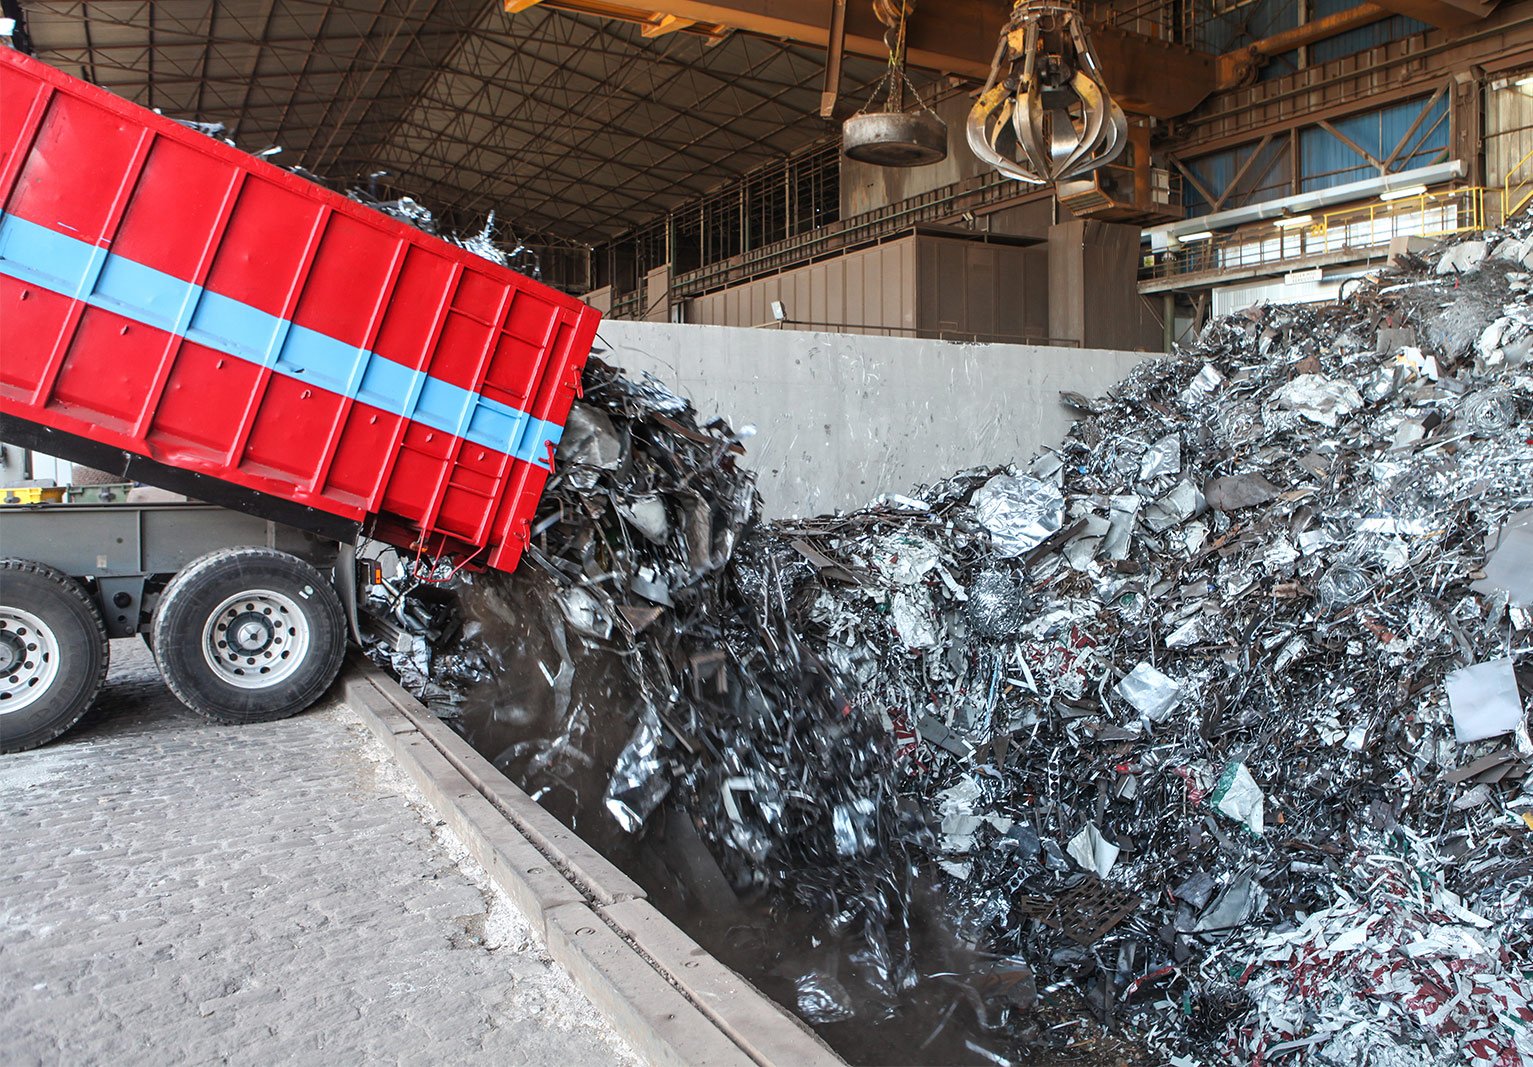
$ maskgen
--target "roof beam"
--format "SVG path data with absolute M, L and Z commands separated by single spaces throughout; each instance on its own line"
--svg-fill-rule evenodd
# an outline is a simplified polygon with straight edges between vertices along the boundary
M 207 38 L 203 51 L 197 77 L 198 87 L 195 116 L 199 120 L 203 120 L 206 94 L 206 81 L 215 38 L 216 20 L 218 4 L 209 4 L 208 11 Z
M 1490 15 L 1497 6 L 1498 0 L 1377 0 L 1380 4 L 1391 12 L 1408 16 L 1427 23 L 1439 29 L 1456 29 L 1484 19 Z
M 696 25 L 696 21 L 672 15 L 664 14 L 656 21 L 644 24 L 641 30 L 642 36 L 649 38 L 656 38 L 686 29 Z
M 311 159 L 315 170 L 338 167 L 356 138 L 356 123 L 348 124 L 355 106 L 363 100 L 366 85 L 384 64 L 384 57 L 405 23 L 406 16 L 402 15 L 387 43 L 379 52 L 368 74 L 358 85 L 347 101 L 344 109 L 333 123 L 324 145 Z M 431 25 L 443 8 L 444 0 L 431 0 L 430 7 L 416 23 L 396 58 L 397 65 L 387 76 L 382 86 L 393 87 L 393 83 L 405 73 L 412 73 L 406 60 L 414 50 L 426 52 L 424 30 Z M 437 69 L 463 42 L 472 31 L 467 29 L 449 43 L 445 51 L 440 54 L 422 54 L 430 68 Z M 431 82 L 432 74 L 423 73 L 423 81 L 411 87 L 418 94 Z M 372 109 L 365 105 L 358 121 Z M 413 2 L 409 14 L 415 14 Z M 327 107 L 327 122 L 330 111 Z
M 715 41 L 722 40 L 730 31 L 731 27 L 719 23 L 709 22 L 661 11 L 646 12 L 620 0 L 609 2 L 605 0 L 556 0 L 545 5 L 575 13 L 640 24 L 644 37 L 652 38 L 682 31 L 710 38 Z M 505 13 L 513 15 L 522 13 L 543 4 L 545 0 L 502 0 L 502 7 Z
M 286 127 L 288 117 L 293 107 L 307 87 L 307 82 L 315 55 L 321 50 L 316 46 L 308 52 L 298 73 L 293 79 L 286 106 L 277 121 L 276 131 L 272 134 L 275 143 L 280 143 L 281 135 Z M 318 27 L 314 34 L 316 42 L 324 40 L 331 16 L 338 8 L 328 7 L 321 13 Z
M 1165 118 L 1187 112 L 1216 90 L 1218 69 L 1217 57 L 1182 46 L 1107 27 L 1097 27 L 1092 38 L 1115 98 L 1131 111 Z M 819 0 L 658 0 L 658 7 L 638 6 L 643 0 L 614 3 L 609 0 L 542 0 L 543 6 L 652 25 L 665 16 L 802 42 L 824 49 L 829 48 L 833 5 Z M 996 0 L 946 0 L 939 8 L 919 9 L 909 23 L 907 55 L 911 66 L 983 80 L 987 77 L 1009 6 Z M 883 27 L 867 4 L 849 4 L 845 16 L 845 51 L 881 59 L 888 57 Z M 507 12 L 530 7 L 526 0 L 502 0 Z
M 741 118 L 748 118 L 769 105 L 778 103 L 781 98 L 793 92 L 812 91 L 812 84 L 781 89 L 777 96 L 762 100 L 741 113 Z M 672 148 L 656 165 L 668 162 L 684 154 L 686 150 L 693 146 L 689 145 L 684 148 Z M 545 194 L 542 199 L 534 202 L 532 210 L 539 210 L 558 199 L 554 196 Z M 754 77 L 757 71 L 754 66 L 740 73 L 742 80 Z M 658 133 L 674 125 L 676 120 L 674 118 L 658 126 L 654 132 Z M 600 165 L 587 166 L 585 173 L 587 177 L 600 171 Z M 755 147 L 764 143 L 766 139 L 758 138 L 748 147 Z M 762 57 L 756 65 L 763 65 L 771 61 L 771 57 Z
M 277 0 L 264 0 L 257 17 L 261 28 L 258 40 L 247 71 L 247 83 L 243 99 L 235 114 L 231 116 L 231 136 L 238 138 L 246 107 L 250 101 L 265 52 L 265 45 L 271 31 Z
M 92 39 L 91 19 L 85 0 L 81 0 L 80 7 L 80 14 L 86 53 L 88 60 L 88 67 L 90 75 L 90 80 L 93 84 L 97 84 L 96 59 L 96 47 Z

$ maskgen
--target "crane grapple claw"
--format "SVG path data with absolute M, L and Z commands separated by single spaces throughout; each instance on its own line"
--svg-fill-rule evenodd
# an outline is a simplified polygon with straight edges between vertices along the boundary
M 1002 33 L 986 85 L 969 113 L 966 138 L 977 157 L 1008 177 L 1035 184 L 1050 184 L 1084 175 L 1118 157 L 1127 141 L 1127 122 L 1121 107 L 1113 101 L 1090 44 L 1087 27 L 1080 13 L 1069 5 L 1045 0 L 1018 0 Z

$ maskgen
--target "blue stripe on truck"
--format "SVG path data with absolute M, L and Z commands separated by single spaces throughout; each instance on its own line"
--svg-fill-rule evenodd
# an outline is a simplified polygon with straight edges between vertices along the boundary
M 558 444 L 563 427 L 359 347 L 354 346 L 67 235 L 10 214 L 0 213 L 0 273 L 122 316 L 336 394 L 348 397 L 549 470 L 550 447 Z

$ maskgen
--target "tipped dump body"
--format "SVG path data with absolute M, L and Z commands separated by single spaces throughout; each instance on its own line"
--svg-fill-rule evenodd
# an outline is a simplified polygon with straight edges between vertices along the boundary
M 349 528 L 425 554 L 451 553 L 509 571 L 517 563 L 600 317 L 581 302 L 11 50 L 0 52 L 0 432 L 68 459 L 130 471 L 145 480 L 329 533 Z

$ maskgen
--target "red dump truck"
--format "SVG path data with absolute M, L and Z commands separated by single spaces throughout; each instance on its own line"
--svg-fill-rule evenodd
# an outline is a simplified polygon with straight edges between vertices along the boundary
M 509 570 L 517 565 L 599 318 L 581 302 L 16 52 L 0 50 L 0 442 L 90 466 L 203 503 L 0 504 L 0 751 L 41 745 L 75 724 L 93 700 L 106 671 L 107 638 L 145 634 L 168 686 L 189 706 L 217 721 L 248 722 L 296 713 L 333 682 L 356 619 L 358 538 L 374 538 L 422 558 Z

